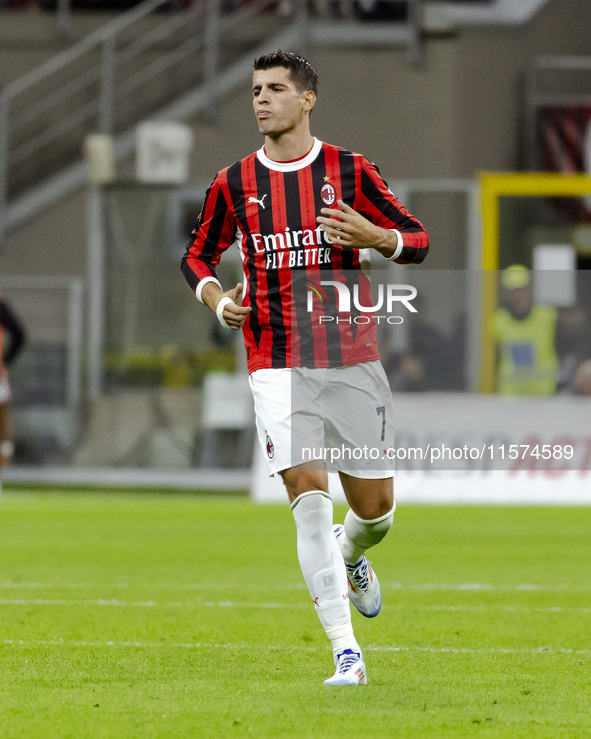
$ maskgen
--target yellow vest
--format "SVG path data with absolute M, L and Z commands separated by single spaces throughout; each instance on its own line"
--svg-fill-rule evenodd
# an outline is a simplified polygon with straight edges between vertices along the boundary
M 498 309 L 492 319 L 492 333 L 498 344 L 500 352 L 498 372 L 497 393 L 509 395 L 551 395 L 555 393 L 559 374 L 559 361 L 555 348 L 557 313 L 555 308 L 547 306 L 534 306 L 528 316 L 522 320 L 516 320 L 507 309 Z

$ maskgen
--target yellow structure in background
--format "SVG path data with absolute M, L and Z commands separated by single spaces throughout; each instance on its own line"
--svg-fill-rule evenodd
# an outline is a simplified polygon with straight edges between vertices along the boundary
M 495 347 L 489 331 L 490 319 L 497 307 L 497 290 L 495 273 L 499 268 L 500 234 L 500 197 L 568 197 L 591 195 L 591 177 L 583 174 L 568 175 L 549 173 L 493 173 L 485 172 L 480 174 L 481 211 L 482 221 L 482 264 L 483 274 L 482 297 L 482 349 L 481 392 L 491 394 L 495 388 L 494 375 Z M 487 279 L 487 272 L 491 272 L 490 279 Z

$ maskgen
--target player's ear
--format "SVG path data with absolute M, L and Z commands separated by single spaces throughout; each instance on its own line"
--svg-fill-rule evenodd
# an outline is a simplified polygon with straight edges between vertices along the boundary
M 307 91 L 303 94 L 304 100 L 304 105 L 303 107 L 305 111 L 310 112 L 313 108 L 316 102 L 316 94 L 312 91 Z

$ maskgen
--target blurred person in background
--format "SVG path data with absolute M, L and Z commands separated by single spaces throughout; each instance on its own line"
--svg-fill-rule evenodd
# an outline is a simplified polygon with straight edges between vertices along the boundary
M 583 396 L 591 396 L 591 359 L 587 359 L 579 364 L 574 375 L 574 390 L 575 394 Z
M 0 467 L 9 466 L 12 460 L 14 445 L 12 437 L 10 419 L 10 409 L 11 391 L 9 379 L 8 367 L 23 348 L 25 337 L 25 331 L 22 324 L 18 319 L 4 298 L 0 295 Z
M 558 312 L 555 307 L 544 305 L 535 305 L 534 300 L 531 272 L 524 265 L 512 265 L 502 272 L 501 278 L 503 306 L 496 311 L 491 322 L 491 333 L 496 342 L 498 351 L 497 376 L 497 393 L 505 395 L 523 395 L 546 396 L 556 394 L 560 373 L 560 362 L 556 347 Z
M 559 310 L 556 335 L 556 347 L 560 360 L 560 377 L 558 385 L 559 393 L 577 393 L 577 374 L 579 366 L 586 360 L 591 357 L 591 335 L 586 311 L 578 304 Z
M 413 392 L 461 390 L 463 386 L 462 379 L 462 348 L 458 343 L 455 330 L 449 339 L 428 317 L 424 297 L 418 295 L 412 302 L 417 311 L 408 315 L 408 348 L 401 354 L 389 355 L 384 362 L 384 367 L 393 392 Z M 466 331 L 462 325 L 462 332 Z

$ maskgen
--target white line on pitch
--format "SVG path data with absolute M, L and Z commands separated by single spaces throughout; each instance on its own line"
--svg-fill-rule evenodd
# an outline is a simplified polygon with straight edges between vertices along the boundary
M 308 602 L 291 603 L 271 603 L 224 601 L 213 602 L 195 601 L 191 602 L 143 601 L 129 601 L 113 599 L 80 600 L 50 599 L 37 598 L 33 599 L 18 598 L 16 599 L 0 599 L 0 606 L 90 606 L 128 608 L 207 608 L 230 609 L 234 608 L 273 609 L 288 609 L 308 607 Z M 424 606 L 412 606 L 409 610 L 418 611 L 448 611 L 455 612 L 492 611 L 554 613 L 591 613 L 591 607 L 548 606 L 544 607 L 503 605 L 504 604 L 476 605 L 472 606 L 468 605 L 431 604 Z M 400 604 L 388 607 L 398 608 Z
M 482 591 L 491 592 L 502 591 L 517 592 L 528 591 L 539 592 L 563 592 L 568 591 L 572 592 L 587 591 L 591 591 L 591 585 L 579 585 L 573 586 L 563 583 L 555 585 L 533 584 L 535 583 L 507 584 L 469 583 L 449 584 L 434 583 L 405 585 L 398 583 L 393 583 L 389 586 L 395 589 L 427 591 L 431 590 L 440 591 L 448 591 L 455 592 L 459 591 L 476 592 Z
M 98 648 L 103 647 L 143 648 L 200 649 L 224 649 L 286 651 L 320 651 L 317 647 L 298 645 L 279 645 L 240 643 L 181 643 L 143 642 L 135 640 L 121 641 L 100 641 L 92 642 L 81 640 L 21 640 L 3 639 L 0 643 L 6 646 L 24 647 L 39 646 L 86 647 Z M 591 650 L 577 650 L 569 648 L 554 648 L 546 646 L 542 646 L 531 648 L 513 648 L 499 647 L 479 648 L 457 647 L 428 647 L 401 645 L 392 645 L 384 646 L 372 644 L 364 647 L 365 651 L 382 652 L 408 652 L 452 654 L 558 654 L 591 655 Z
M 580 584 L 576 585 L 563 584 L 551 585 L 530 583 L 512 584 L 465 583 L 449 584 L 436 583 L 414 584 L 390 583 L 381 581 L 382 589 L 388 589 L 414 591 L 485 592 L 586 592 L 591 591 L 591 585 Z M 97 589 L 94 583 L 87 584 L 22 583 L 0 582 L 0 589 L 7 590 L 88 590 Z M 244 587 L 244 583 L 227 582 L 223 583 L 164 583 L 154 586 L 153 590 L 201 590 L 205 588 L 209 590 L 233 590 Z M 273 586 L 273 590 L 301 590 L 306 589 L 304 582 Z M 116 583 L 107 585 L 110 589 L 119 590 L 127 590 L 133 588 L 127 583 Z M 269 586 L 264 584 L 248 583 L 248 590 L 267 590 Z
M 498 647 L 482 648 L 478 649 L 474 648 L 452 648 L 440 647 L 442 648 L 397 645 L 391 646 L 376 646 L 370 645 L 362 648 L 366 651 L 389 652 L 425 652 L 429 653 L 476 654 L 487 654 L 491 653 L 510 654 L 566 654 L 587 655 L 591 655 L 591 650 L 575 650 L 568 648 L 555 648 L 544 646 L 532 648 L 510 648 Z
M 279 603 L 238 602 L 232 601 L 208 602 L 197 601 L 191 602 L 158 602 L 150 600 L 146 601 L 128 601 L 113 599 L 79 600 L 51 599 L 27 599 L 22 598 L 18 599 L 0 599 L 0 606 L 29 606 L 33 605 L 46 606 L 74 606 L 131 607 L 150 608 L 155 607 L 168 608 L 239 608 L 279 609 L 307 607 L 307 603 L 297 603 L 293 604 Z
M 464 611 L 480 611 L 499 610 L 513 612 L 536 612 L 543 613 L 566 612 L 587 613 L 591 612 L 591 607 L 575 607 L 553 606 L 544 607 L 526 606 L 519 606 L 496 604 L 467 606 L 459 605 L 448 605 L 443 604 L 435 605 L 421 606 L 417 608 L 409 607 L 415 610 L 424 610 L 461 612 Z

